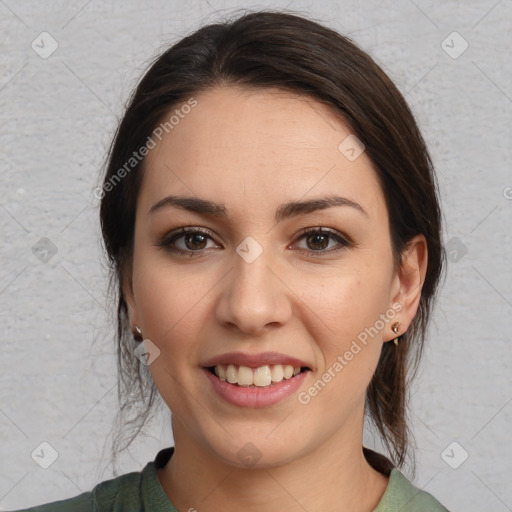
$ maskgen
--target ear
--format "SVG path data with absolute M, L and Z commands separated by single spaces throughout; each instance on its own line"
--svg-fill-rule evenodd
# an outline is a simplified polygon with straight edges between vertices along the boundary
M 389 332 L 389 337 L 384 341 L 389 341 L 406 332 L 415 316 L 419 306 L 422 288 L 425 278 L 427 268 L 428 256 L 427 244 L 424 235 L 420 234 L 412 238 L 407 244 L 405 249 L 402 254 L 402 260 L 400 265 L 396 272 L 392 288 L 392 304 L 396 305 L 393 309 L 398 312 L 388 328 Z M 395 321 L 400 322 L 399 331 L 397 335 L 391 328 Z M 395 307 L 399 304 L 401 309 Z
M 133 277 L 132 266 L 131 262 L 122 266 L 121 273 L 121 281 L 123 297 L 126 303 L 127 307 L 129 322 L 132 330 L 134 326 L 139 326 L 139 322 L 136 305 L 133 292 Z

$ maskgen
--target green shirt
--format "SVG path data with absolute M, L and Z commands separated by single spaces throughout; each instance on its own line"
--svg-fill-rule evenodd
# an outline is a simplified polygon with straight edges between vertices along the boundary
M 99 483 L 93 490 L 70 499 L 55 502 L 13 512 L 178 512 L 165 493 L 159 481 L 157 474 L 157 469 L 164 467 L 172 455 L 175 448 L 171 447 L 159 451 L 154 461 L 149 462 L 140 472 L 133 472 Z M 391 464 L 385 457 L 364 447 L 365 455 L 371 465 L 390 477 L 387 488 L 378 505 L 373 512 L 450 512 L 431 495 L 413 486 L 404 475 L 395 468 Z

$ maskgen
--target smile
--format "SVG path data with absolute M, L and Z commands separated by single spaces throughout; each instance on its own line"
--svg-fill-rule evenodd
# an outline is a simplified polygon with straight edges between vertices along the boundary
M 246 387 L 267 387 L 285 380 L 288 380 L 302 372 L 310 368 L 288 365 L 275 364 L 271 365 L 263 365 L 257 368 L 251 368 L 247 366 L 230 364 L 226 365 L 219 364 L 208 368 L 209 371 L 217 376 L 222 381 L 234 385 Z
M 311 372 L 307 367 L 296 367 L 289 365 L 265 365 L 253 369 L 249 367 L 231 365 L 217 365 L 203 368 L 203 373 L 206 377 L 216 397 L 231 405 L 238 407 L 255 408 L 269 407 L 285 400 L 298 392 Z

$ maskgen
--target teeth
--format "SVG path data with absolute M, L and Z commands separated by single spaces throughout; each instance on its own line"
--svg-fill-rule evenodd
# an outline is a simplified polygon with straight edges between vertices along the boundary
M 288 379 L 300 373 L 300 367 L 294 367 L 290 365 L 266 365 L 253 369 L 246 366 L 238 366 L 231 364 L 227 365 L 216 365 L 214 369 L 216 375 L 223 381 L 241 386 L 246 386 L 266 387 L 274 383 L 280 382 L 284 379 Z
M 256 369 L 253 373 L 253 383 L 255 386 L 262 387 L 268 386 L 272 383 L 271 376 L 271 371 L 269 366 L 264 366 Z
M 227 366 L 226 374 L 226 378 L 227 382 L 233 384 L 237 383 L 237 380 L 238 372 L 235 366 L 231 364 Z
M 278 382 L 282 381 L 284 377 L 283 372 L 283 366 L 281 365 L 273 365 L 271 369 L 271 378 L 272 382 Z
M 242 386 L 249 386 L 253 384 L 253 372 L 250 367 L 240 366 L 238 370 L 238 372 L 237 383 Z
M 285 379 L 288 379 L 292 377 L 293 375 L 293 370 L 294 370 L 293 366 L 287 365 L 283 367 L 283 374 Z

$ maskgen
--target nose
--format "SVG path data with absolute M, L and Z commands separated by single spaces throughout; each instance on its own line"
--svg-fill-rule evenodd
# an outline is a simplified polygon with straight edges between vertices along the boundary
M 264 252 L 254 261 L 249 263 L 236 254 L 234 258 L 234 266 L 222 281 L 222 290 L 216 311 L 217 321 L 227 328 L 239 330 L 247 334 L 256 335 L 285 324 L 289 321 L 292 315 L 292 294 L 279 272 L 278 267 Z

